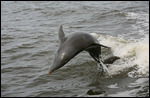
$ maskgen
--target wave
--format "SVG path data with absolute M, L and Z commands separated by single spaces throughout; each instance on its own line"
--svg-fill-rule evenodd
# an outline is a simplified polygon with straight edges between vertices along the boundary
M 121 59 L 116 61 L 114 64 L 109 67 L 108 66 L 109 72 L 110 74 L 108 75 L 112 76 L 114 75 L 128 73 L 126 74 L 130 77 L 145 77 L 149 76 L 149 37 L 147 37 L 143 39 L 138 41 L 132 40 L 123 39 L 123 37 L 114 37 L 107 35 L 103 35 L 101 34 L 96 36 L 96 32 L 95 35 L 93 32 L 92 36 L 93 34 L 98 40 L 101 44 L 111 47 L 112 53 L 112 54 L 121 58 Z

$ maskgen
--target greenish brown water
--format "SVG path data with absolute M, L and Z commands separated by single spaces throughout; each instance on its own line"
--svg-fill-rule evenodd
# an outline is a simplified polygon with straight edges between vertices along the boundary
M 44 96 L 52 97 L 66 97 L 64 96 L 73 97 L 85 96 L 89 97 L 93 96 L 98 97 L 138 97 L 142 96 L 144 97 L 149 96 L 149 1 L 98 1 L 66 1 L 64 2 L 58 1 L 3 1 L 1 3 L 1 97 L 46 97 Z M 100 43 L 111 47 L 112 50 L 102 49 L 102 60 L 112 55 L 120 56 L 121 58 L 108 67 L 110 74 L 108 75 L 101 75 L 98 70 L 96 62 L 90 57 L 88 53 L 84 51 L 78 55 L 61 68 L 50 75 L 47 74 L 48 70 L 58 46 L 58 41 L 57 32 L 60 24 L 63 24 L 64 31 L 66 35 L 77 32 L 84 32 L 89 33 L 94 32 L 95 35 Z

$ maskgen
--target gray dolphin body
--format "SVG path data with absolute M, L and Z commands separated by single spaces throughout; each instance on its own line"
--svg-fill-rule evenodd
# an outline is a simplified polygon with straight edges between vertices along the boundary
M 100 59 L 99 55 L 101 54 L 101 46 L 109 48 L 109 47 L 99 44 L 99 43 L 96 38 L 95 38 L 91 35 L 87 33 L 75 33 L 68 35 L 70 36 L 65 37 L 65 35 L 62 29 L 62 25 L 61 25 L 58 32 L 59 42 L 59 46 L 57 51 L 53 60 L 53 62 L 49 68 L 48 74 L 52 73 L 55 70 L 63 66 L 69 61 L 82 51 L 84 50 L 88 52 L 94 59 L 96 61 L 99 63 L 100 63 Z

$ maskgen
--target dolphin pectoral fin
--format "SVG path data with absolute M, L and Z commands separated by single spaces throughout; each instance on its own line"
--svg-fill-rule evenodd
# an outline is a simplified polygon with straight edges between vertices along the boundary
M 58 32 L 59 43 L 62 43 L 65 36 L 64 31 L 63 33 L 62 25 L 60 25 Z
M 93 44 L 89 47 L 84 50 L 86 51 L 91 52 L 95 52 L 93 53 L 95 54 L 101 54 L 101 47 L 110 48 L 112 48 L 98 43 L 95 43 Z M 97 52 L 98 53 L 96 53 L 96 52 Z
M 101 44 L 95 43 L 95 45 L 100 46 L 107 48 L 112 48 Z
M 106 48 L 111 48 L 106 46 L 105 46 L 101 44 L 95 43 L 89 47 L 84 50 L 87 51 L 93 59 L 99 63 L 100 63 L 100 62 L 101 48 L 102 46 Z
M 98 45 L 93 45 L 89 47 L 84 50 L 87 51 L 93 59 L 99 63 L 100 61 L 99 62 L 99 57 L 101 53 L 101 47 Z

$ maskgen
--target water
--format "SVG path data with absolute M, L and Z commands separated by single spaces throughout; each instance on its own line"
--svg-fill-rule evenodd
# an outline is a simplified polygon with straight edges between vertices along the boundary
M 1 4 L 1 96 L 6 97 L 27 97 L 31 96 L 36 97 L 51 96 L 87 96 L 108 97 L 123 96 L 132 97 L 149 96 L 149 1 L 104 1 L 100 2 L 94 1 L 67 1 L 63 2 L 59 1 L 22 1 L 2 1 Z M 103 48 L 102 51 L 102 60 L 112 55 L 119 56 L 121 59 L 108 66 L 109 75 L 101 75 L 98 70 L 97 63 L 91 58 L 87 52 L 82 52 L 70 61 L 63 67 L 57 70 L 49 76 L 47 73 L 55 52 L 58 46 L 58 41 L 57 32 L 60 24 L 63 24 L 63 28 L 66 35 L 77 32 L 85 32 L 94 35 L 100 43 L 111 47 L 111 50 Z

